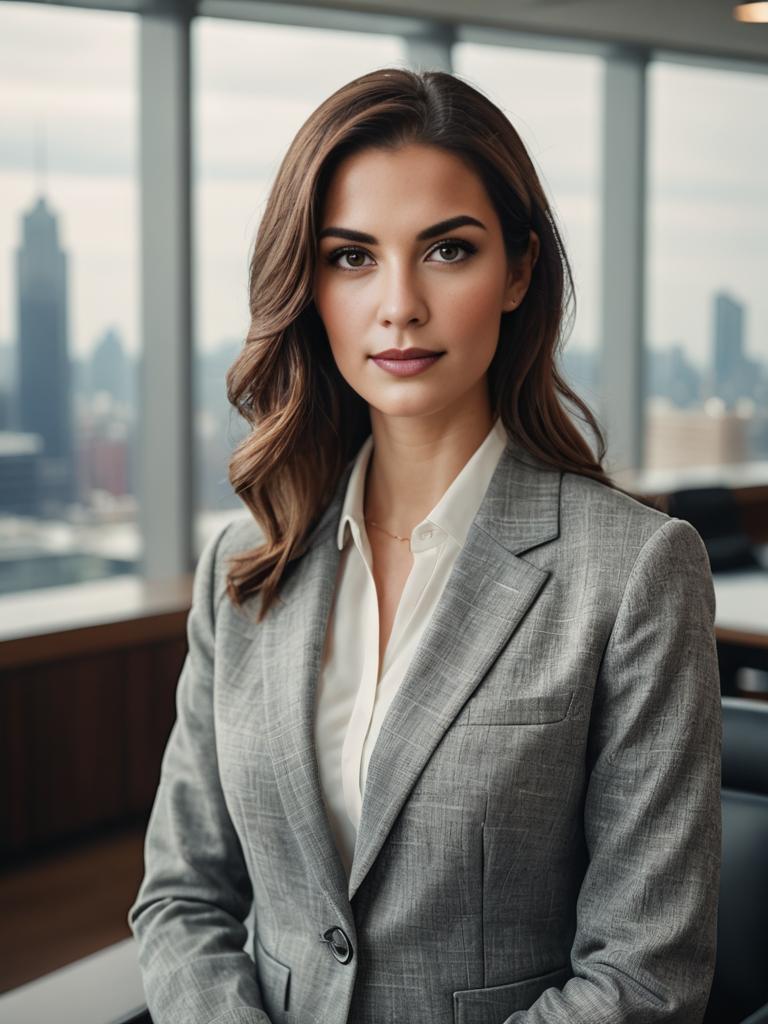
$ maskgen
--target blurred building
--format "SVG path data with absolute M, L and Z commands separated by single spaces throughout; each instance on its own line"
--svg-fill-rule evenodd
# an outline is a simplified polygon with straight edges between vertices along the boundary
M 683 409 L 673 406 L 668 400 L 656 398 L 648 401 L 646 409 L 645 454 L 645 468 L 650 470 L 681 467 L 730 464 L 743 462 L 747 460 L 749 418 L 742 410 L 730 411 L 720 399 L 708 399 L 701 408 Z
M 712 394 L 720 399 L 731 409 L 740 398 L 755 398 L 754 389 L 760 377 L 760 363 L 747 358 L 744 351 L 744 304 L 736 301 L 726 293 L 720 292 L 714 296 L 712 378 Z
M 90 359 L 88 389 L 92 395 L 105 392 L 112 396 L 117 403 L 128 403 L 132 397 L 131 376 L 133 370 L 127 359 L 119 331 L 113 328 L 105 330 L 97 342 Z
M 40 500 L 40 467 L 42 456 L 42 439 L 37 435 L 0 431 L 0 512 L 16 515 L 36 515 Z
M 104 491 L 116 497 L 131 493 L 130 480 L 130 450 L 126 437 L 110 437 L 91 435 L 82 438 L 79 448 L 80 476 L 85 482 L 91 495 L 96 491 Z
M 687 357 L 685 350 L 681 344 L 675 344 L 663 349 L 647 347 L 646 352 L 646 370 L 647 392 L 649 396 L 667 399 L 673 405 L 679 408 L 687 408 L 698 404 L 703 396 L 703 384 L 700 373 Z
M 43 446 L 40 463 L 40 514 L 55 513 L 77 498 L 77 490 L 74 469 L 74 435 L 68 344 L 67 254 L 59 246 L 57 220 L 43 197 L 39 197 L 33 208 L 22 217 L 22 242 L 16 254 L 18 314 L 18 405 L 21 431 L 41 436 Z

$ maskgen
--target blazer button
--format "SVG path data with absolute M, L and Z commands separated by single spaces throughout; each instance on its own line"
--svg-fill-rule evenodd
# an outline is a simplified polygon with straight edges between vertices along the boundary
M 322 937 L 328 944 L 332 954 L 337 961 L 343 964 L 348 962 L 352 959 L 353 953 L 350 941 L 342 928 L 335 926 L 330 928 L 323 933 Z

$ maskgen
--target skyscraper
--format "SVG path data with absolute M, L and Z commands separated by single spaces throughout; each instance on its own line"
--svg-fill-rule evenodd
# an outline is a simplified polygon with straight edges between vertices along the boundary
M 43 454 L 41 462 L 41 512 L 52 511 L 55 515 L 60 506 L 77 498 L 74 452 L 72 396 L 68 345 L 67 255 L 59 245 L 57 219 L 41 195 L 33 207 L 22 216 L 22 243 L 17 252 L 19 420 L 22 431 L 42 437 Z
M 733 407 L 736 399 L 750 395 L 750 385 L 743 348 L 743 330 L 744 306 L 723 292 L 718 292 L 714 298 L 713 381 L 713 394 L 723 400 L 729 408 Z
M 125 403 L 129 398 L 131 391 L 129 377 L 131 370 L 126 359 L 119 331 L 115 328 L 107 328 L 100 337 L 90 357 L 89 393 L 106 392 L 116 401 Z

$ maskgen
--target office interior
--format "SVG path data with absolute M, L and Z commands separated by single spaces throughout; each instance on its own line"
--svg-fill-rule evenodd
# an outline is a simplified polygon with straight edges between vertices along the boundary
M 224 377 L 247 331 L 247 259 L 269 183 L 294 132 L 321 100 L 352 77 L 386 65 L 453 71 L 480 88 L 505 110 L 529 148 L 564 231 L 575 274 L 578 309 L 562 358 L 563 373 L 605 428 L 610 474 L 655 507 L 691 522 L 705 541 L 713 573 L 723 713 L 723 858 L 717 966 L 705 1024 L 768 1021 L 768 522 L 768 20 L 767 4 L 693 0 L 408 0 L 314 0 L 112 0 L 0 2 L 0 692 L 0 908 L 0 1022 L 75 1020 L 82 1024 L 149 1022 L 126 914 L 142 876 L 143 837 L 175 708 L 195 561 L 209 535 L 224 520 L 247 513 L 227 483 L 227 458 L 244 431 L 226 400 Z

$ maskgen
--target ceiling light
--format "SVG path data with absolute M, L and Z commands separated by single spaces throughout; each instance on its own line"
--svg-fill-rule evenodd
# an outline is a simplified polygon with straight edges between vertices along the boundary
M 762 23 L 768 23 L 768 0 L 744 0 L 746 1 L 735 5 L 732 10 L 732 14 L 735 19 L 743 22 Z

